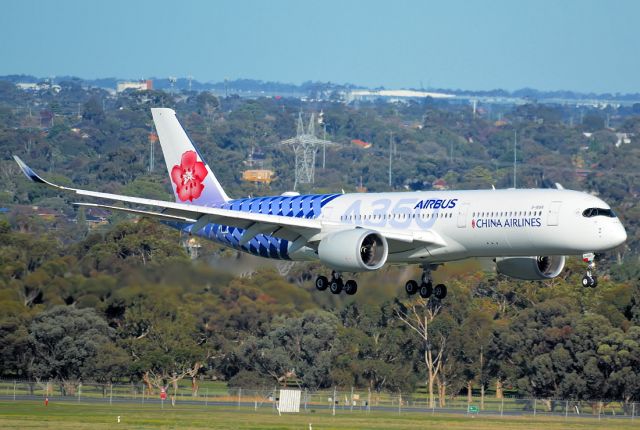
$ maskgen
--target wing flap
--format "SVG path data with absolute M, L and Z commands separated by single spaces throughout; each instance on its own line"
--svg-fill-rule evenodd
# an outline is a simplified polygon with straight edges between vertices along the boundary
M 118 211 L 144 216 L 151 216 L 156 218 L 165 220 L 170 221 L 176 221 L 180 222 L 193 223 L 197 221 L 194 219 L 171 215 L 158 212 L 148 211 L 123 207 L 116 206 L 91 203 L 77 202 L 72 203 L 74 206 L 89 207 L 93 207 L 116 211 Z

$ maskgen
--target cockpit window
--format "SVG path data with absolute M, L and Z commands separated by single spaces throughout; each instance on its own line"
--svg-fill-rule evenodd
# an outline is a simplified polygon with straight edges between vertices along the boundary
M 585 210 L 584 210 L 582 214 L 585 217 L 589 218 L 597 216 L 602 216 L 614 218 L 616 217 L 616 215 L 613 210 L 609 209 L 597 208 L 589 208 Z

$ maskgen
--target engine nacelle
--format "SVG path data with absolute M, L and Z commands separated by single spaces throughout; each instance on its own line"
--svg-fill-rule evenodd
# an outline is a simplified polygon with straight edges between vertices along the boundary
M 349 272 L 354 272 L 369 271 L 378 269 L 385 264 L 388 254 L 388 245 L 386 239 L 379 233 L 371 230 L 361 229 L 355 229 L 351 230 L 341 231 L 330 234 L 321 240 L 318 246 L 318 255 L 321 262 L 327 266 L 335 270 Z
M 565 256 L 532 256 L 530 257 L 500 257 L 496 258 L 497 271 L 510 277 L 523 280 L 542 280 L 554 278 L 560 274 L 564 267 L 565 263 Z

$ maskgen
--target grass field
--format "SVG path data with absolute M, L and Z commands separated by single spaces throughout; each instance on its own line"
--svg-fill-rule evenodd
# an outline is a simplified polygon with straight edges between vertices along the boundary
M 109 405 L 74 403 L 50 403 L 47 408 L 40 402 L 27 401 L 17 402 L 0 402 L 0 429 L 44 428 L 67 429 L 119 429 L 144 429 L 149 428 L 172 429 L 198 429 L 202 428 L 225 429 L 307 429 L 311 426 L 313 430 L 334 429 L 475 429 L 483 430 L 536 429 L 552 430 L 557 429 L 637 429 L 640 425 L 640 420 L 620 419 L 572 418 L 568 419 L 539 417 L 471 417 L 463 415 L 434 415 L 422 413 L 402 413 L 373 412 L 369 414 L 344 412 L 333 417 L 329 410 L 279 416 L 272 411 L 260 410 L 225 410 L 221 408 L 181 407 L 172 408 L 166 405 L 163 410 L 156 405 Z

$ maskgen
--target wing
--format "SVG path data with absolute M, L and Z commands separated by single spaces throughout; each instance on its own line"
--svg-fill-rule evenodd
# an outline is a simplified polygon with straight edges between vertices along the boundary
M 152 209 L 143 209 L 103 204 L 78 202 L 73 204 L 78 206 L 95 207 L 152 217 L 164 220 L 192 224 L 190 231 L 195 233 L 210 223 L 213 223 L 245 229 L 239 244 L 243 245 L 259 234 L 266 234 L 293 242 L 288 251 L 292 253 L 311 242 L 316 242 L 331 231 L 343 230 L 345 226 L 331 222 L 327 223 L 328 231 L 322 232 L 322 222 L 318 219 L 309 219 L 247 212 L 178 203 L 77 189 L 63 186 L 47 181 L 38 175 L 18 157 L 14 155 L 15 160 L 24 174 L 31 180 L 60 190 L 80 195 L 130 204 L 150 207 Z M 393 248 L 408 250 L 418 246 L 428 245 L 442 247 L 447 245 L 446 240 L 433 230 L 423 231 L 400 231 L 392 229 L 371 228 L 384 236 Z M 355 225 L 345 228 L 357 228 Z
M 258 234 L 267 234 L 294 242 L 294 247 L 298 248 L 310 241 L 321 231 L 321 222 L 316 219 L 309 219 L 236 211 L 224 209 L 178 203 L 77 189 L 58 185 L 45 180 L 37 174 L 18 157 L 14 155 L 15 160 L 24 174 L 31 180 L 63 191 L 79 195 L 125 203 L 151 207 L 149 210 L 94 203 L 73 203 L 80 206 L 96 207 L 159 218 L 164 220 L 181 222 L 193 224 L 190 231 L 197 232 L 208 224 L 213 223 L 245 229 L 240 245 L 247 243 Z

